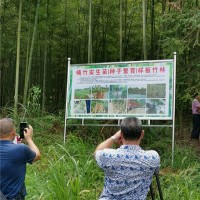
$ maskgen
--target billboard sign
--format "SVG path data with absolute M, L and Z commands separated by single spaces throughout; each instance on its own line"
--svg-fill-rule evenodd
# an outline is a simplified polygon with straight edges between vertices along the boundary
M 100 119 L 119 119 L 130 116 L 136 116 L 142 119 L 161 119 L 172 120 L 173 86 L 173 60 L 157 60 L 155 61 L 143 61 L 116 63 L 108 63 L 72 65 L 68 66 L 67 104 L 67 118 L 91 119 L 95 118 Z

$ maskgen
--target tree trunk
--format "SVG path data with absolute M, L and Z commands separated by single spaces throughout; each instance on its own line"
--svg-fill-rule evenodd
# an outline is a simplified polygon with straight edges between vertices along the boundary
M 28 68 L 29 58 L 30 44 L 30 39 L 31 25 L 31 10 L 30 8 L 29 15 L 29 24 L 27 38 L 27 45 L 26 54 L 26 58 L 25 73 L 25 77 L 27 77 Z M 29 3 L 31 6 L 32 1 L 30 0 Z
M 47 59 L 47 54 L 48 38 L 48 12 L 49 0 L 47 0 L 46 7 L 46 23 L 45 38 L 45 43 L 44 58 L 44 63 L 43 78 L 43 86 L 42 101 L 42 113 L 44 114 L 46 102 L 46 75 Z
M 88 38 L 88 63 L 91 63 L 92 61 L 92 35 L 91 26 L 92 12 L 92 0 L 89 0 L 89 23 Z
M 166 0 L 162 0 L 162 14 L 164 14 L 166 6 Z
M 196 6 L 199 7 L 199 0 L 196 0 Z
M 106 40 L 107 34 L 106 35 L 106 30 L 105 26 L 106 28 L 105 22 L 106 22 L 104 14 L 104 8 L 105 10 L 104 6 L 104 2 L 105 1 L 101 0 L 102 10 L 102 38 L 103 36 L 102 41 L 102 61 L 104 61 L 105 63 L 106 59 Z
M 26 106 L 27 102 L 28 88 L 31 72 L 32 60 L 34 45 L 36 32 L 38 17 L 39 8 L 40 4 L 40 0 L 38 0 L 36 10 L 35 19 L 33 32 L 31 44 L 30 50 L 29 57 L 28 67 L 25 79 L 24 92 L 23 101 L 23 105 Z
M 120 41 L 120 53 L 119 58 L 120 56 L 120 61 L 122 61 L 122 0 L 120 0 L 120 31 L 119 29 L 120 33 L 120 39 L 119 37 Z
M 15 88 L 14 105 L 14 119 L 16 119 L 17 115 L 18 98 L 18 94 L 19 78 L 19 72 L 20 56 L 20 46 L 21 40 L 20 42 L 21 36 L 21 26 L 22 10 L 22 0 L 20 0 L 19 11 L 18 27 L 17 38 L 17 50 L 16 67 L 16 73 L 15 84 Z
M 161 50 L 161 42 L 162 38 L 161 34 L 160 34 L 158 46 L 157 57 L 158 60 L 160 58 Z M 162 0 L 162 15 L 164 15 L 166 7 L 166 0 Z M 164 24 L 159 25 L 161 26 L 161 32 L 162 32 L 164 28 Z
M 154 45 L 154 41 L 155 29 L 154 26 L 155 28 L 154 24 L 155 22 L 154 15 L 154 0 L 151 0 L 151 59 L 153 59 L 155 54 L 154 53 L 155 50 Z
M 142 0 L 142 7 L 143 21 L 143 59 L 146 60 L 147 60 L 147 56 L 146 41 L 146 0 Z

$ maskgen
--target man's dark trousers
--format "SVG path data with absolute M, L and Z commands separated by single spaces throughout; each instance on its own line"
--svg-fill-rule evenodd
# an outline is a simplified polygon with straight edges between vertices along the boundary
M 193 128 L 191 136 L 191 139 L 195 139 L 199 140 L 200 130 L 200 114 L 193 114 Z

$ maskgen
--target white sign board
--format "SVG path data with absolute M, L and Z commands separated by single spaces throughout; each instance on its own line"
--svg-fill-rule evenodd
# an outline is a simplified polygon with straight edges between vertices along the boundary
M 94 118 L 99 119 L 120 119 L 125 117 L 134 115 L 142 119 L 161 119 L 172 120 L 173 82 L 173 60 L 158 60 L 156 61 L 128 62 L 120 63 L 108 63 L 92 64 L 70 65 L 68 69 L 67 103 L 67 118 L 92 119 Z

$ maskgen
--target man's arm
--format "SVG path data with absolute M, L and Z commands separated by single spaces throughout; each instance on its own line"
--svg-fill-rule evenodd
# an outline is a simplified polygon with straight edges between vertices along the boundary
M 196 112 L 199 113 L 200 113 L 200 103 L 198 101 L 198 104 L 196 106 Z
M 24 136 L 30 149 L 36 153 L 36 155 L 33 161 L 33 162 L 39 160 L 41 156 L 40 152 L 38 148 L 35 144 L 32 139 L 33 134 L 33 130 L 32 126 L 29 125 L 29 128 L 26 128 L 24 132 Z
M 105 140 L 105 141 L 98 145 L 94 153 L 94 157 L 96 155 L 96 151 L 105 149 L 106 148 L 111 148 L 113 144 L 119 144 L 120 146 L 121 142 L 121 131 L 117 131 L 119 132 L 116 132 L 116 134 Z

